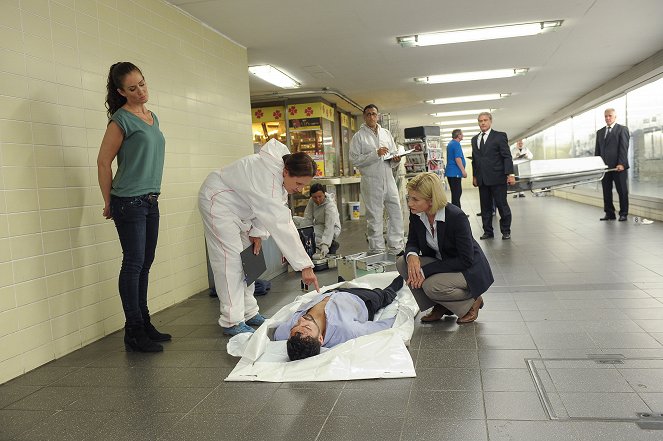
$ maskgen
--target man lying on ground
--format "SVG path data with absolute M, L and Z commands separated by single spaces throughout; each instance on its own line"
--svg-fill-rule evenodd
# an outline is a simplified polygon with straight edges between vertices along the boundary
M 339 288 L 319 294 L 314 299 L 300 307 L 288 321 L 279 324 L 274 334 L 274 340 L 287 340 L 287 352 L 291 361 L 307 358 L 319 354 L 321 347 L 330 348 L 349 340 L 360 336 L 374 333 L 392 327 L 395 317 L 374 321 L 375 313 L 380 309 L 390 304 L 395 299 L 397 291 L 403 286 L 403 279 L 399 276 L 390 283 L 385 289 L 345 288 Z

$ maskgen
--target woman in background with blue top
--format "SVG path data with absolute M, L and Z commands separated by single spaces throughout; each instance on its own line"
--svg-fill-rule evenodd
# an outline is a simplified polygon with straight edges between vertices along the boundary
M 467 173 L 465 169 L 466 161 L 461 146 L 460 142 L 463 138 L 462 130 L 456 129 L 452 131 L 452 139 L 447 146 L 447 165 L 445 171 L 445 175 L 448 181 L 451 193 L 451 203 L 461 209 L 460 199 L 462 194 L 462 184 L 461 179 L 467 177 Z
M 109 121 L 101 145 L 97 161 L 99 183 L 104 201 L 103 217 L 114 220 L 123 251 L 123 258 L 119 278 L 119 291 L 126 320 L 124 342 L 127 351 L 158 352 L 164 349 L 158 342 L 170 340 L 172 336 L 160 332 L 151 324 L 147 301 L 149 271 L 155 256 L 159 224 L 159 213 L 158 202 L 164 165 L 165 143 L 156 115 L 145 107 L 149 97 L 146 82 L 139 68 L 129 62 L 119 62 L 111 66 L 108 78 L 106 104 Z M 117 170 L 114 178 L 111 165 L 117 157 Z

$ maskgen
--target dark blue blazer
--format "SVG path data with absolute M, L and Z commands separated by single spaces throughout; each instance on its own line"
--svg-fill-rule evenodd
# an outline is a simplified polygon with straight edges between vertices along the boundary
M 511 152 L 508 143 L 507 133 L 499 132 L 491 129 L 489 136 L 485 139 L 483 148 L 479 148 L 481 132 L 471 139 L 472 151 L 472 161 L 473 175 L 477 180 L 477 185 L 482 186 L 507 185 L 507 175 L 512 174 L 514 170 Z
M 445 208 L 445 222 L 437 221 L 436 226 L 438 245 L 442 258 L 422 267 L 425 277 L 438 273 L 455 273 L 460 272 L 464 275 L 473 298 L 477 297 L 487 291 L 494 281 L 493 275 L 488 262 L 481 248 L 473 238 L 468 218 L 459 208 L 451 204 L 447 204 Z M 410 218 L 408 238 L 405 250 L 405 255 L 411 252 L 430 257 L 436 257 L 435 251 L 429 247 L 426 241 L 426 227 L 419 216 L 411 213 Z
M 596 137 L 595 156 L 601 156 L 605 164 L 610 168 L 614 168 L 619 164 L 623 165 L 625 169 L 629 169 L 628 156 L 628 151 L 630 135 L 628 128 L 618 124 L 614 124 L 610 133 L 606 138 L 605 133 L 607 128 L 605 127 L 597 131 Z

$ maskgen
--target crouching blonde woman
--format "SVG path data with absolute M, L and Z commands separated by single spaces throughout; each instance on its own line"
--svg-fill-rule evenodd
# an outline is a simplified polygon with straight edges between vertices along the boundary
M 422 312 L 433 307 L 428 314 L 422 317 L 421 322 L 431 322 L 439 320 L 445 315 L 456 315 L 458 324 L 471 323 L 478 318 L 479 310 L 484 304 L 482 295 L 492 284 L 494 280 L 489 264 L 482 250 L 473 238 L 468 218 L 461 209 L 448 202 L 440 178 L 435 173 L 421 173 L 407 183 L 407 196 L 410 213 L 408 237 L 404 255 L 397 260 L 398 271 L 410 287 Z

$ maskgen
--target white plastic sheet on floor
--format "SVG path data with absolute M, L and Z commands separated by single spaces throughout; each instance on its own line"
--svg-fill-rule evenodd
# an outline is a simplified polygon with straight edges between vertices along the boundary
M 416 377 L 411 356 L 406 346 L 412 337 L 414 326 L 414 319 L 419 309 L 409 288 L 405 284 L 391 305 L 378 312 L 375 319 L 397 317 L 392 328 L 353 339 L 322 352 L 316 356 L 296 361 L 289 361 L 286 350 L 285 341 L 273 341 L 269 339 L 278 323 L 288 320 L 301 304 L 309 301 L 318 294 L 313 291 L 298 297 L 291 303 L 283 307 L 252 334 L 241 334 L 230 339 L 227 349 L 229 354 L 242 357 L 225 381 L 301 382 L 351 380 L 356 379 Z M 344 286 L 371 288 L 385 288 L 397 275 L 397 271 L 377 274 L 369 274 L 348 282 Z M 321 291 L 342 285 L 338 283 L 321 289 Z

